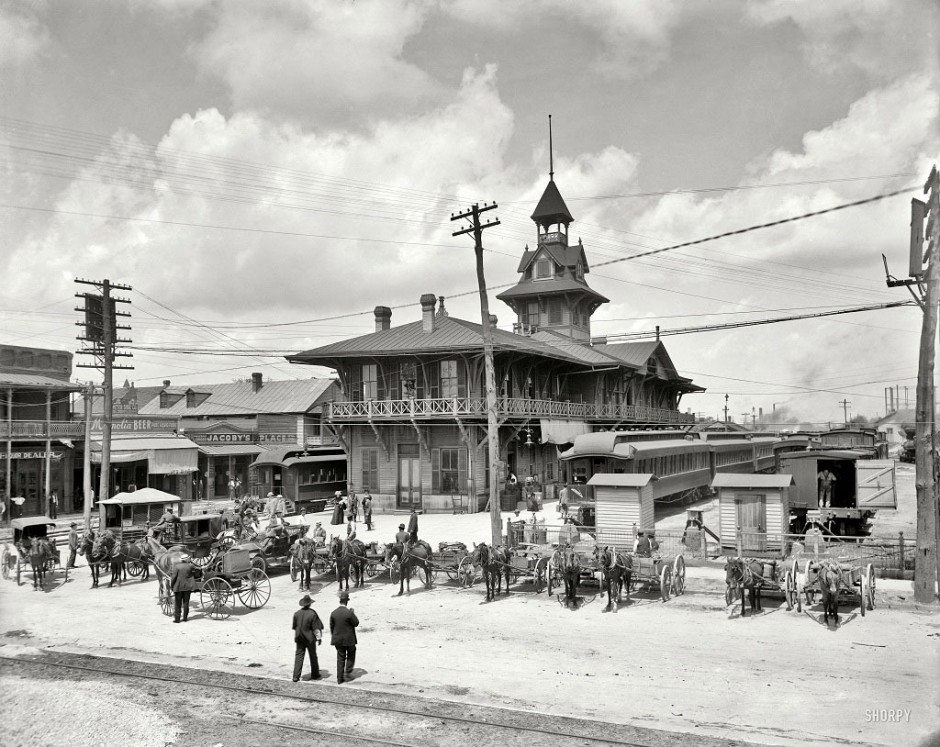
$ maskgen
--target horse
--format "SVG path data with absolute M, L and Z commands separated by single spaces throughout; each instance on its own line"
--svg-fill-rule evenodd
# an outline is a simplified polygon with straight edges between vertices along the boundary
M 400 564 L 400 588 L 398 596 L 403 595 L 406 583 L 410 595 L 410 578 L 415 568 L 422 568 L 425 573 L 425 587 L 429 589 L 432 585 L 432 570 L 429 562 L 432 556 L 432 548 L 425 540 L 419 540 L 418 542 L 407 548 L 401 543 L 395 543 L 386 547 L 385 562 L 386 567 L 391 566 L 392 560 L 397 558 Z
M 354 587 L 364 586 L 365 570 L 366 564 L 365 545 L 360 540 L 352 539 L 342 539 L 338 537 L 332 537 L 328 554 L 336 563 L 336 571 L 340 589 L 342 589 L 345 581 L 345 588 L 349 590 L 350 567 L 353 571 Z
M 188 554 L 184 546 L 178 545 L 167 548 L 160 543 L 152 532 L 145 537 L 153 556 L 153 562 L 158 580 L 158 602 L 162 602 L 165 596 L 172 603 L 173 592 L 170 584 L 174 565 L 179 562 L 184 554 Z
M 93 555 L 109 561 L 111 572 L 111 579 L 109 583 L 109 589 L 116 583 L 120 586 L 122 582 L 122 576 L 125 572 L 125 560 L 121 550 L 121 544 L 110 530 L 105 530 L 96 537 L 92 548 Z
M 494 600 L 501 592 L 503 574 L 506 578 L 507 596 L 510 592 L 511 571 L 509 551 L 501 546 L 490 548 L 485 542 L 475 546 L 471 556 L 471 564 L 481 566 L 486 587 L 486 601 Z
M 566 608 L 577 608 L 577 588 L 580 580 L 581 562 L 579 554 L 569 545 L 554 551 L 551 564 L 560 569 L 565 585 L 565 602 Z
M 821 594 L 824 617 L 824 622 L 828 627 L 830 612 L 834 617 L 835 625 L 839 626 L 838 603 L 838 596 L 840 584 L 842 580 L 842 569 L 838 564 L 832 561 L 826 561 L 818 568 L 817 577 L 818 584 Z
M 735 592 L 740 591 L 742 604 L 741 611 L 742 618 L 746 615 L 744 590 L 747 589 L 751 611 L 762 611 L 761 596 L 763 563 L 759 560 L 754 559 L 728 558 L 725 565 L 726 579 L 726 601 L 730 604 L 734 597 Z
M 27 558 L 33 573 L 34 590 L 45 587 L 45 577 L 47 564 L 54 556 L 53 546 L 51 541 L 44 537 L 24 538 L 18 549 Z
M 312 570 L 317 553 L 317 545 L 313 538 L 303 536 L 298 538 L 288 549 L 288 553 L 295 558 L 300 567 L 299 578 L 299 591 L 310 591 Z
M 133 562 L 139 563 L 142 567 L 141 581 L 148 580 L 150 575 L 149 565 L 153 558 L 153 554 L 151 549 L 145 538 L 141 538 L 136 541 L 131 543 L 122 540 L 118 545 L 116 550 L 121 556 L 122 571 L 123 579 L 127 581 L 126 563 Z
M 79 553 L 85 557 L 92 576 L 92 588 L 98 587 L 100 572 L 99 563 L 107 558 L 100 546 L 96 551 L 97 536 L 93 531 L 89 531 L 83 536 Z
M 630 589 L 632 582 L 632 568 L 633 560 L 631 555 L 620 553 L 608 546 L 596 545 L 594 551 L 594 560 L 599 564 L 602 571 L 603 581 L 608 600 L 607 610 L 618 611 L 622 591 L 625 587 L 628 602 Z M 616 590 L 616 604 L 614 600 L 614 590 Z

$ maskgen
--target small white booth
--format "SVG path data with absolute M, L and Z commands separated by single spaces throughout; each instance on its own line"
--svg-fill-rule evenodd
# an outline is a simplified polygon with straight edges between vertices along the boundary
M 586 484 L 594 486 L 596 501 L 596 524 L 598 535 L 598 541 L 615 545 L 621 550 L 632 550 L 634 529 L 641 530 L 653 529 L 655 525 L 654 516 L 653 475 L 648 473 L 635 474 L 619 473 L 615 474 L 594 474 Z
M 747 551 L 762 551 L 781 547 L 782 536 L 789 531 L 789 512 L 790 490 L 794 483 L 793 476 L 788 474 L 718 473 L 710 485 L 718 493 L 719 509 L 719 534 L 722 548 L 737 548 L 737 528 L 742 532 L 742 550 Z

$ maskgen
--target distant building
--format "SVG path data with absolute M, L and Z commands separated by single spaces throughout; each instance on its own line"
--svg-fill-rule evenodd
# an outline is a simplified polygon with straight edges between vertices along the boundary
M 902 428 L 905 424 L 913 426 L 916 422 L 916 411 L 912 408 L 898 410 L 877 421 L 875 425 L 876 431 L 884 436 L 890 454 L 895 454 L 907 438 Z

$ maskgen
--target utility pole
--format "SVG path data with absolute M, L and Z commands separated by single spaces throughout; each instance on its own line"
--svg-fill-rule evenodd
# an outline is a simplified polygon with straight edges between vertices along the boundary
M 925 604 L 938 602 L 937 582 L 940 575 L 940 556 L 937 551 L 940 540 L 940 505 L 937 493 L 937 431 L 934 375 L 938 328 L 938 305 L 940 301 L 940 176 L 934 164 L 924 186 L 924 193 L 929 195 L 926 202 L 912 200 L 909 253 L 909 279 L 899 281 L 889 274 L 885 260 L 888 287 L 905 286 L 923 311 L 916 394 L 915 479 L 917 506 L 917 528 L 914 587 L 915 601 Z M 907 404 L 907 387 L 905 387 L 905 404 Z M 915 293 L 911 286 L 916 286 L 919 292 Z M 923 224 L 926 216 L 926 232 Z
M 113 369 L 130 369 L 134 367 L 114 364 L 115 357 L 132 357 L 131 353 L 117 350 L 117 345 L 131 343 L 130 339 L 118 338 L 118 330 L 130 330 L 130 326 L 117 324 L 116 317 L 130 317 L 129 313 L 116 311 L 116 303 L 130 303 L 130 299 L 116 298 L 111 295 L 112 290 L 133 290 L 130 286 L 112 283 L 107 279 L 100 281 L 92 281 L 76 279 L 76 283 L 94 286 L 102 291 L 100 295 L 89 293 L 77 293 L 75 297 L 84 298 L 85 306 L 76 310 L 85 312 L 85 321 L 75 323 L 85 328 L 85 334 L 77 337 L 80 341 L 92 344 L 90 348 L 79 349 L 78 354 L 92 355 L 96 360 L 94 364 L 78 364 L 78 367 L 104 369 L 103 396 L 101 475 L 98 493 L 99 499 L 110 498 L 110 458 L 113 411 Z
M 851 403 L 845 399 L 837 403 L 843 405 L 844 415 L 844 422 L 845 426 L 848 426 L 849 421 L 847 413 L 847 408 Z
M 725 401 L 724 412 L 724 421 L 725 423 L 729 422 L 728 417 L 728 407 L 729 395 L 725 393 L 724 397 Z
M 484 224 L 480 223 L 480 215 L 484 212 L 497 208 L 497 203 L 484 204 L 482 208 L 476 203 L 469 210 L 459 214 L 451 214 L 451 221 L 467 218 L 472 219 L 472 225 L 451 234 L 457 236 L 470 233 L 474 236 L 477 278 L 480 298 L 484 351 L 489 469 L 489 504 L 491 523 L 491 537 L 493 546 L 501 544 L 502 526 L 501 527 L 498 488 L 499 439 L 493 344 L 493 338 L 484 273 L 482 234 L 483 230 L 501 224 L 498 218 Z
M 83 461 L 83 493 L 84 497 L 83 514 L 85 533 L 91 532 L 91 513 L 94 500 L 92 481 L 91 452 L 92 445 L 91 438 L 91 421 L 93 414 L 93 401 L 95 394 L 95 386 L 89 382 L 84 394 L 84 439 L 85 443 Z

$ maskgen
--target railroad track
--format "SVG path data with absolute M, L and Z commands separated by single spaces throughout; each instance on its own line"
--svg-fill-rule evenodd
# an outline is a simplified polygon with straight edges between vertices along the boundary
M 193 695 L 204 699 L 208 691 L 215 691 L 221 706 L 212 717 L 266 731 L 298 733 L 355 743 L 419 747 L 427 745 L 472 743 L 479 746 L 526 747 L 536 744 L 560 747 L 567 745 L 601 744 L 628 747 L 662 747 L 684 743 L 704 747 L 742 745 L 739 741 L 703 737 L 542 713 L 498 708 L 381 692 L 374 692 L 358 687 L 341 689 L 305 682 L 301 692 L 296 684 L 273 679 L 94 656 L 48 652 L 38 656 L 0 656 L 3 670 L 22 668 L 46 674 L 68 670 L 82 677 L 136 681 L 144 689 L 151 683 L 163 683 L 197 691 Z M 280 719 L 259 718 L 249 714 L 253 701 L 263 713 L 279 713 Z M 337 728 L 326 728 L 324 724 L 336 724 Z M 275 708 L 270 699 L 280 702 Z

